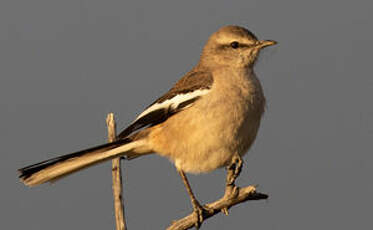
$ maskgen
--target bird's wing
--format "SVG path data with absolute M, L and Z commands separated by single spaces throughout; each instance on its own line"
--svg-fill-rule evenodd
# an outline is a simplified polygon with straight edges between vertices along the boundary
M 165 94 L 149 106 L 124 130 L 119 134 L 118 138 L 124 138 L 136 131 L 142 128 L 156 125 L 163 122 L 173 115 L 192 105 L 197 100 L 202 96 L 208 93 L 213 83 L 212 73 L 203 71 L 191 71 L 182 78 Z

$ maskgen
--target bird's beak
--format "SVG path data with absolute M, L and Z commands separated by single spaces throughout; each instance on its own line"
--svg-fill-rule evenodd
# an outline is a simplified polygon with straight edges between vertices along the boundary
M 260 42 L 259 40 L 256 46 L 261 49 L 262 48 L 269 46 L 276 45 L 277 43 L 276 41 L 270 40 L 261 40 Z

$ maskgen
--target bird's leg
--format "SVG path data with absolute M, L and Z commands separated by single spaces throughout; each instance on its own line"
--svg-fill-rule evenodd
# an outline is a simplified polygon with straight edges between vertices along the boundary
M 226 168 L 227 170 L 226 185 L 224 197 L 227 199 L 231 199 L 237 196 L 238 194 L 239 188 L 235 185 L 235 181 L 240 174 L 242 168 L 243 162 L 241 157 L 237 154 L 235 154 L 232 158 L 231 162 Z M 228 215 L 228 207 L 225 207 L 220 210 L 226 215 Z
M 200 204 L 194 195 L 188 180 L 185 174 L 181 169 L 177 169 L 177 170 L 181 177 L 189 195 L 191 200 L 192 206 L 193 204 L 194 213 L 196 216 L 197 222 L 196 220 L 195 226 L 198 230 L 203 221 L 203 213 L 204 209 Z
M 226 184 L 227 186 L 232 185 L 234 185 L 235 181 L 239 175 L 240 175 L 243 163 L 241 156 L 240 156 L 237 154 L 235 154 L 232 158 L 231 163 L 228 165 L 227 170 L 227 179 Z

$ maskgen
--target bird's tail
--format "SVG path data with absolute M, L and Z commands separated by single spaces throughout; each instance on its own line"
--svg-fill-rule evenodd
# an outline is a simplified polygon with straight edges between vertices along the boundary
M 33 186 L 48 182 L 52 182 L 74 172 L 95 164 L 117 157 L 123 155 L 130 157 L 130 158 L 138 155 L 136 148 L 141 148 L 142 142 L 141 140 L 133 141 L 128 138 L 109 143 L 84 150 L 51 159 L 19 169 L 20 179 L 23 183 L 29 186 Z

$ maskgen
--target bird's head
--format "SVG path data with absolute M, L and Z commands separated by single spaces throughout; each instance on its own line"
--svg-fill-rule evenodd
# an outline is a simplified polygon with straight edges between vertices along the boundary
M 216 32 L 211 35 L 206 44 L 203 50 L 201 57 L 201 64 L 216 66 L 217 65 L 226 65 L 234 67 L 250 67 L 254 65 L 257 58 L 261 49 L 265 47 L 275 45 L 277 42 L 270 40 L 258 40 L 256 36 L 251 32 L 243 27 L 235 26 L 225 26 L 221 28 Z

